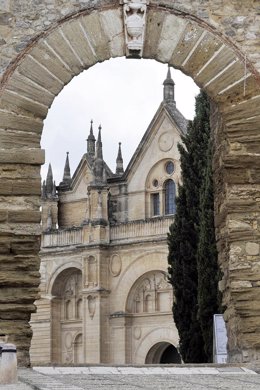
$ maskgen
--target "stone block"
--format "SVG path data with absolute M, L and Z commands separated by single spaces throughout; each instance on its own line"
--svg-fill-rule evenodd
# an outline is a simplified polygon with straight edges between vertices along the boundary
M 164 20 L 161 33 L 160 40 L 158 44 L 158 60 L 169 63 L 172 57 L 172 54 L 177 45 L 182 34 L 188 22 L 187 20 L 178 18 L 177 16 L 171 14 L 167 14 Z
M 185 73 L 192 75 L 197 75 L 203 67 L 212 57 L 219 49 L 222 45 L 222 43 L 217 37 L 212 34 L 208 32 L 201 40 L 196 49 L 190 56 L 184 65 Z
M 0 282 L 2 287 L 38 287 L 38 286 L 40 282 L 40 276 L 39 272 L 34 271 L 30 271 L 25 274 L 27 275 L 21 274 L 17 274 L 17 272 L 15 271 L 1 271 L 0 269 Z M 0 311 L 5 309 L 2 308 L 1 307 Z
M 61 28 L 57 29 L 44 40 L 53 51 L 60 59 L 67 70 L 71 74 L 76 75 L 80 73 L 84 68 L 84 67 L 80 59 L 75 54 L 71 45 L 68 39 L 65 35 Z
M 226 46 L 222 49 L 222 50 L 218 52 L 214 59 L 196 76 L 195 77 L 197 82 L 201 84 L 205 84 L 207 83 L 215 77 L 221 72 L 231 63 L 235 60 L 236 57 L 234 53 L 231 49 Z
M 235 82 L 241 79 L 244 74 L 244 68 L 243 64 L 239 61 L 236 61 L 233 65 L 228 68 L 214 80 L 206 87 L 207 91 L 212 94 L 212 93 L 216 94 L 220 92 L 229 86 L 230 86 Z
M 124 30 L 121 9 L 117 10 L 107 10 L 100 13 L 100 18 L 103 30 L 107 37 L 109 43 L 110 57 L 119 57 L 125 55 L 125 43 Z
M 12 223 L 16 223 L 23 222 L 21 223 L 29 222 L 36 223 L 40 223 L 41 219 L 41 214 L 39 211 L 23 210 L 15 210 L 13 211 L 9 211 L 8 214 L 8 221 Z
M 171 63 L 175 64 L 176 68 L 177 67 L 183 68 L 182 67 L 185 62 L 187 58 L 192 52 L 193 47 L 194 47 L 201 37 L 203 33 L 203 29 L 198 26 L 200 25 L 196 25 L 192 23 L 188 23 L 187 26 L 184 31 L 181 38 L 178 43 L 172 55 Z
M 41 188 L 40 177 L 37 181 L 37 179 L 33 180 L 28 180 L 28 181 L 25 185 L 24 181 L 18 181 L 18 179 L 16 183 L 14 183 L 13 188 L 14 194 L 25 195 L 31 194 L 34 195 L 40 195 L 41 193 Z
M 8 214 L 7 210 L 0 210 L 0 222 L 4 222 L 7 221 L 8 215 Z
M 38 252 L 40 248 L 40 236 L 30 236 L 32 237 L 24 236 L 16 237 L 15 235 L 11 243 L 11 250 L 14 255 L 20 255 L 27 254 L 31 255 L 38 254 Z
M 54 75 L 61 80 L 64 85 L 70 81 L 72 77 L 71 73 L 54 51 L 43 38 L 36 47 L 35 45 L 30 53 L 33 58 L 40 63 L 45 67 Z
M 48 91 L 54 95 L 57 95 L 63 87 L 64 83 L 58 78 L 49 71 L 49 69 L 44 66 L 33 57 L 30 55 L 18 66 L 18 72 L 22 75 L 31 80 L 36 84 L 42 87 L 42 89 Z
M 9 129 L 25 131 L 29 131 L 29 132 L 41 134 L 43 126 L 43 125 L 42 121 L 40 121 L 32 117 L 28 116 L 20 115 L 0 109 L 0 125 L 1 129 Z M 14 144 L 13 147 L 15 146 Z
M 18 71 L 13 75 L 12 79 L 8 85 L 8 90 L 14 92 L 19 95 L 23 96 L 33 101 L 40 103 L 46 107 L 50 107 L 55 96 L 55 95 L 46 89 L 35 83 L 28 78 L 18 73 Z
M 87 68 L 95 64 L 96 60 L 96 57 L 91 46 L 83 26 L 76 20 L 72 20 L 71 22 L 66 24 L 62 26 L 62 30 L 63 30 L 65 35 L 68 39 L 73 48 L 76 52 L 81 61 L 84 65 Z
M 14 255 L 10 253 L 5 255 L 1 254 L 0 255 L 0 259 L 1 269 L 2 271 L 15 270 L 18 272 L 26 272 L 31 270 L 34 271 L 38 271 L 40 263 L 40 258 L 36 255 Z
M 260 247 L 259 243 L 253 242 L 247 242 L 245 248 L 248 255 L 255 256 L 259 254 L 259 251 Z
M 23 148 L 40 148 L 40 142 L 41 138 L 39 134 L 24 131 L 12 130 L 6 130 L 0 129 L 0 140 L 1 148 L 10 149 L 14 148 L 14 146 L 20 149 Z
M 2 96 L 2 102 L 5 102 L 14 106 L 17 106 L 21 108 L 32 113 L 37 114 L 37 116 L 41 118 L 45 118 L 47 114 L 48 110 L 48 107 L 38 102 L 16 93 L 17 92 L 5 90 Z
M 231 289 L 233 290 L 237 290 L 241 291 L 245 289 L 252 288 L 252 283 L 249 281 L 245 281 L 238 280 L 234 281 L 231 281 L 230 286 Z
M 22 164 L 32 164 L 39 165 L 44 164 L 45 160 L 45 151 L 40 149 L 31 149 L 23 150 L 19 148 L 20 149 L 10 149 L 6 150 L 4 149 L 0 149 L 0 164 L 4 164 L 8 163 L 13 164 L 17 163 Z
M 157 57 L 157 49 L 160 39 L 160 37 L 165 17 L 165 15 L 159 13 L 153 10 L 148 8 L 147 10 L 146 23 L 146 30 L 145 34 L 144 43 L 143 57 L 145 58 L 156 59 Z
M 109 44 L 106 36 L 103 30 L 98 12 L 94 12 L 84 17 L 80 20 L 82 25 L 89 40 L 90 44 L 93 49 L 95 56 L 101 61 L 109 59 L 110 55 L 109 50 Z

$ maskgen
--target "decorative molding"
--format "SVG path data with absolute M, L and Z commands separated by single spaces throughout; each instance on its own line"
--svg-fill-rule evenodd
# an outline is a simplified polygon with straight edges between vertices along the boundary
M 169 132 L 164 132 L 159 138 L 158 142 L 159 146 L 159 149 L 164 152 L 168 152 L 172 147 L 174 142 L 174 138 L 172 134 Z
M 88 309 L 90 318 L 93 319 L 94 315 L 95 315 L 96 305 L 96 296 L 93 296 L 91 295 L 87 297 L 88 303 Z
M 142 333 L 142 329 L 139 327 L 135 327 L 134 330 L 134 337 L 137 341 L 138 340 L 141 338 Z
M 126 57 L 137 58 L 141 58 L 143 52 L 144 38 L 146 19 L 146 10 L 150 0 L 120 0 L 120 4 L 123 4 L 124 24 L 125 35 L 126 49 Z
M 116 254 L 112 256 L 110 260 L 109 267 L 111 275 L 114 277 L 118 276 L 121 272 L 122 266 L 122 262 L 120 256 L 117 254 Z

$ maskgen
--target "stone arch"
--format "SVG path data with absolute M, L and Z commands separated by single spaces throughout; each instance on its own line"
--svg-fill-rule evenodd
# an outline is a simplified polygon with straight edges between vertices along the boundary
M 51 292 L 52 296 L 51 307 L 51 321 L 52 325 L 51 332 L 51 361 L 54 363 L 75 363 L 82 360 L 83 352 L 83 342 L 80 343 L 75 341 L 78 334 L 82 334 L 82 313 L 79 314 L 79 302 L 82 302 L 82 272 L 78 268 L 68 267 L 60 272 L 53 283 Z M 80 306 L 80 310 L 84 310 L 81 304 Z
M 74 362 L 77 363 L 84 363 L 84 359 L 83 340 L 83 334 L 81 333 L 79 333 L 75 336 L 73 344 L 73 348 Z
M 128 294 L 126 308 L 126 312 L 134 314 L 143 312 L 144 313 L 152 313 L 166 311 L 171 312 L 172 306 L 172 289 L 170 285 L 167 280 L 167 276 L 165 271 L 155 270 L 150 270 L 141 275 L 134 283 L 131 287 Z M 167 300 L 166 304 L 163 303 L 163 300 Z M 135 305 L 137 301 L 138 305 Z
M 151 349 L 157 344 L 162 343 L 165 345 L 165 343 L 170 344 L 178 348 L 179 342 L 177 329 L 173 327 L 165 327 L 154 329 L 143 338 L 140 341 L 135 351 L 134 358 L 135 364 L 140 364 L 151 363 L 147 361 L 147 357 Z
M 126 334 L 126 349 L 129 362 L 136 364 L 140 364 L 140 357 L 137 357 L 135 351 L 139 348 L 139 344 L 148 337 L 156 330 L 157 343 L 165 343 L 157 350 L 157 361 L 159 356 L 158 351 L 161 351 L 160 358 L 167 347 L 164 340 L 166 329 L 170 329 L 174 333 L 178 334 L 172 318 L 172 302 L 173 294 L 171 286 L 167 281 L 167 277 L 166 273 L 162 271 L 150 269 L 135 281 L 130 290 L 127 298 L 126 313 L 126 326 L 128 330 Z M 175 343 L 175 337 L 169 344 Z M 146 359 L 144 359 L 141 364 L 146 363 Z M 154 356 L 151 351 L 151 356 Z
M 134 285 L 136 281 L 153 268 L 158 271 L 165 272 L 167 265 L 166 261 L 167 253 L 162 251 L 157 251 L 159 252 L 155 252 L 148 254 L 142 255 L 135 259 L 122 273 L 122 275 L 117 284 L 115 288 L 116 290 L 121 292 L 122 310 L 127 310 L 127 304 L 129 293 Z
M 222 24 L 212 20 L 211 25 L 203 17 L 199 18 L 188 0 L 186 7 L 180 9 L 164 2 L 159 5 L 152 3 L 147 6 L 147 23 L 144 40 L 143 57 L 157 60 L 175 67 L 190 75 L 199 86 L 203 87 L 213 100 L 212 111 L 212 125 L 214 129 L 216 150 L 214 161 L 216 192 L 215 204 L 219 259 L 224 275 L 221 284 L 224 305 L 229 307 L 224 316 L 228 325 L 229 348 L 231 360 L 255 359 L 259 351 L 257 340 L 259 336 L 260 311 L 255 282 L 260 272 L 255 256 L 259 256 L 259 234 L 257 222 L 259 215 L 257 203 L 259 198 L 259 146 L 258 135 L 260 118 L 259 113 L 259 73 L 248 58 L 245 63 L 245 54 L 223 33 Z M 1 180 L 1 195 L 3 199 L 2 221 L 4 225 L 1 231 L 4 253 L 11 257 L 30 252 L 36 261 L 23 264 L 28 271 L 26 279 L 18 277 L 14 288 L 12 276 L 5 281 L 7 287 L 13 287 L 12 295 L 17 296 L 15 309 L 10 315 L 10 308 L 3 304 L 1 310 L 2 318 L 15 318 L 18 328 L 13 327 L 11 338 L 17 345 L 19 363 L 29 365 L 29 347 L 31 335 L 28 324 L 39 282 L 38 262 L 40 212 L 37 204 L 40 194 L 40 180 L 39 167 L 44 161 L 44 153 L 39 150 L 43 121 L 54 98 L 71 78 L 98 62 L 111 58 L 125 55 L 125 45 L 122 12 L 122 6 L 112 1 L 101 3 L 92 8 L 87 7 L 77 12 L 69 2 L 67 15 L 62 19 L 57 17 L 48 30 L 41 29 L 35 30 L 30 42 L 22 50 L 17 45 L 18 56 L 10 46 L 13 57 L 5 60 L 1 83 L 0 120 L 1 124 L 0 135 L 2 148 L 0 161 L 3 167 L 11 165 L 14 169 L 5 171 Z M 253 311 L 243 304 L 245 293 L 257 309 Z M 4 333 L 11 333 L 4 319 L 1 324 Z M 27 296 L 25 285 L 31 287 L 31 298 Z M 10 275 L 15 272 L 10 262 Z M 254 50 L 248 49 L 253 60 Z M 249 263 L 244 264 L 246 257 L 250 258 Z M 250 48 L 245 43 L 243 48 Z M 24 336 L 20 337 L 21 329 Z
M 149 350 L 149 351 L 146 357 L 145 363 L 148 364 L 166 364 L 173 363 L 177 364 L 181 363 L 181 358 L 176 347 L 171 344 L 167 342 L 160 342 L 156 344 Z
M 52 294 L 54 282 L 55 282 L 60 274 L 64 271 L 69 272 L 65 270 L 67 270 L 73 268 L 77 269 L 81 271 L 82 271 L 82 265 L 80 261 L 74 261 L 73 260 L 68 262 L 70 263 L 65 263 L 55 269 L 51 276 L 48 284 L 46 290 L 47 294 L 51 295 Z

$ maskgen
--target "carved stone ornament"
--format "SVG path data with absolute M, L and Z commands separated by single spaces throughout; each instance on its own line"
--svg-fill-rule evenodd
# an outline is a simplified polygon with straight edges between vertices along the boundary
M 116 254 L 111 257 L 109 267 L 110 265 L 110 272 L 113 277 L 115 277 L 119 275 L 121 271 L 122 267 L 122 262 L 120 256 L 117 254 Z
M 142 56 L 144 40 L 144 36 L 146 19 L 146 10 L 150 0 L 120 0 L 120 3 L 123 4 L 124 19 L 124 23 L 126 46 L 126 57 L 141 58 Z
M 93 319 L 95 313 L 96 307 L 96 297 L 94 296 L 88 296 L 88 309 L 90 318 Z

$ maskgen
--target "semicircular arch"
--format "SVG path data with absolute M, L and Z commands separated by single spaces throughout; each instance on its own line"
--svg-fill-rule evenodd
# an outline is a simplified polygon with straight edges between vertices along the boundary
M 138 344 L 134 353 L 134 360 L 135 364 L 145 364 L 146 358 L 151 348 L 156 344 L 163 342 L 171 344 L 177 347 L 179 344 L 179 339 L 177 329 L 169 326 L 170 327 L 164 327 L 155 329 L 145 335 L 145 337 L 141 339 L 140 343 Z
M 63 264 L 57 268 L 55 270 L 52 274 L 48 283 L 47 288 L 47 294 L 51 295 L 53 290 L 53 287 L 57 279 L 64 271 L 71 270 L 71 269 L 78 270 L 82 272 L 82 265 L 80 261 L 77 261 L 73 260 L 75 261 L 70 261 L 67 263 Z
M 151 271 L 157 271 L 166 272 L 167 268 L 167 252 L 159 251 L 157 252 L 149 253 L 140 256 L 133 261 L 124 271 L 116 287 L 116 290 L 121 292 L 121 302 L 123 302 L 123 310 L 126 310 L 128 296 L 131 289 L 137 280 L 145 274 Z
M 199 19 L 195 13 L 182 12 L 178 9 L 162 1 L 160 5 L 152 3 L 147 6 L 147 23 L 145 31 L 143 57 L 157 60 L 181 70 L 192 78 L 200 87 L 204 88 L 213 101 L 214 126 L 216 153 L 214 160 L 215 181 L 218 185 L 215 205 L 221 262 L 224 269 L 223 275 L 229 275 L 230 254 L 233 237 L 238 233 L 244 248 L 255 235 L 259 212 L 259 206 L 256 199 L 259 199 L 259 158 L 255 155 L 259 149 L 260 106 L 259 65 L 250 51 L 251 58 L 256 62 L 255 67 L 246 55 L 249 45 L 242 43 L 239 49 L 220 26 L 212 26 L 205 20 Z M 24 226 L 28 227 L 28 234 L 38 248 L 40 210 L 35 210 L 35 200 L 40 198 L 40 178 L 39 167 L 44 161 L 44 153 L 39 150 L 43 122 L 54 99 L 68 82 L 75 76 L 92 65 L 110 58 L 126 56 L 122 5 L 111 0 L 104 4 L 99 2 L 93 7 L 55 21 L 48 30 L 43 27 L 33 31 L 30 41 L 27 35 L 27 46 L 16 55 L 19 45 L 24 48 L 24 41 L 13 38 L 12 58 L 7 55 L 3 61 L 5 69 L 2 74 L 1 81 L 0 119 L 1 125 L 1 164 L 24 165 L 22 170 L 13 171 L 12 176 L 1 179 L 2 194 L 6 199 L 5 211 L 6 225 L 2 231 L 11 247 L 13 243 L 13 236 L 19 236 L 26 244 L 27 236 L 24 231 Z M 224 301 L 236 303 L 230 306 L 229 318 L 237 318 L 248 329 L 238 295 L 244 293 L 230 288 L 229 280 L 223 279 Z M 233 337 L 233 331 L 229 331 L 234 351 L 243 349 L 248 336 L 241 333 Z M 13 223 L 13 211 L 18 212 L 17 208 L 13 208 L 14 198 L 19 204 L 19 223 Z M 253 278 L 256 272 L 255 265 L 247 273 Z M 31 283 L 36 298 L 38 292 L 34 279 Z M 23 281 L 17 277 L 17 288 L 23 288 Z M 241 252 L 238 263 L 244 261 L 245 254 Z M 239 223 L 233 219 L 237 211 L 239 215 Z M 33 196 L 33 202 L 27 202 L 27 196 Z M 39 267 L 36 263 L 32 271 L 37 272 Z M 32 165 L 35 169 L 33 177 L 30 170 Z M 258 332 L 260 319 L 254 329 Z M 29 341 L 24 353 L 28 355 Z M 234 209 L 229 205 L 234 198 Z M 33 249 L 32 253 L 37 255 L 38 249 Z M 252 341 L 253 349 L 257 351 L 257 347 Z M 26 327 L 25 323 L 23 332 L 27 334 Z M 251 352 L 254 357 L 258 352 Z

